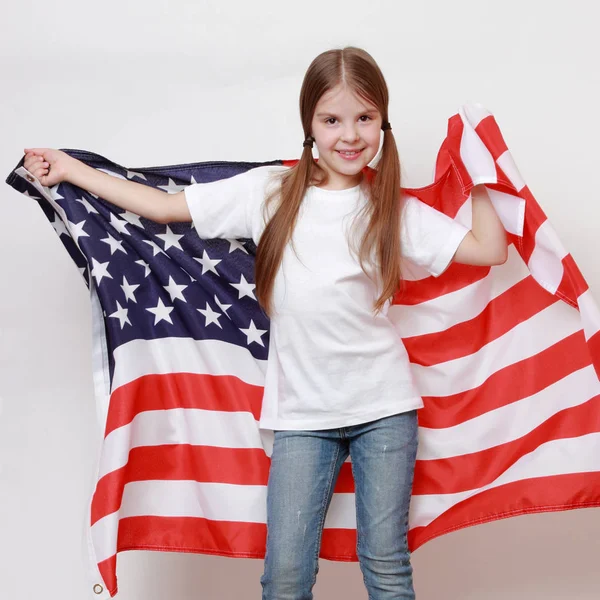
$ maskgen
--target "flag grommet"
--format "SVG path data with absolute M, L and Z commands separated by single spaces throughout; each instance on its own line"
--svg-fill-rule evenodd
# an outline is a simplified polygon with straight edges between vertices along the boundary
M 28 174 L 27 176 L 26 174 L 26 179 L 30 182 L 32 183 L 35 182 L 35 178 L 32 176 Z
M 95 584 L 93 588 L 94 593 L 98 595 L 103 593 L 104 589 L 102 585 L 98 584 Z

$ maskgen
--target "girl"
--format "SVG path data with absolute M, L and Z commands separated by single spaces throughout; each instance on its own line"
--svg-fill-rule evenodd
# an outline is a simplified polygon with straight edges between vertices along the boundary
M 301 160 L 294 166 L 261 166 L 225 180 L 191 185 L 176 195 L 106 175 L 55 149 L 26 149 L 24 166 L 47 187 L 66 180 L 123 208 L 160 223 L 193 221 L 200 237 L 253 238 L 257 245 L 255 268 L 257 299 L 271 319 L 271 334 L 260 426 L 275 432 L 267 490 L 267 543 L 262 584 L 264 600 L 310 600 L 316 578 L 323 525 L 339 470 L 350 455 L 355 486 L 358 556 L 370 600 L 413 599 L 414 595 L 410 557 L 407 544 L 408 513 L 417 447 L 417 409 L 424 405 L 411 379 L 406 349 L 386 314 L 401 277 L 401 257 L 425 268 L 436 277 L 453 261 L 478 265 L 502 264 L 508 255 L 505 233 L 484 189 L 475 188 L 471 231 L 414 198 L 400 196 L 400 162 L 388 115 L 388 88 L 379 67 L 365 50 L 349 47 L 322 52 L 308 67 L 300 94 L 300 113 L 305 136 Z M 382 149 L 376 172 L 366 168 Z M 318 163 L 312 156 L 313 143 L 318 147 Z

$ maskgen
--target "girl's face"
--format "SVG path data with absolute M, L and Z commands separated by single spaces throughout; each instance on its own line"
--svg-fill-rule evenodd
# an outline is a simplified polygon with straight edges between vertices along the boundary
M 317 103 L 312 121 L 312 132 L 319 155 L 318 164 L 329 173 L 329 180 L 325 188 L 335 190 L 346 189 L 359 184 L 362 178 L 362 170 L 376 155 L 379 149 L 382 118 L 376 106 L 367 102 L 342 83 L 324 94 Z

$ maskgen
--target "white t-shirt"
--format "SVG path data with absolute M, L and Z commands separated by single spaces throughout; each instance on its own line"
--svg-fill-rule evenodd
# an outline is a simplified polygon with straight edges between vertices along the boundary
M 377 316 L 373 315 L 373 305 L 380 291 L 364 272 L 350 248 L 349 241 L 358 249 L 362 228 L 351 229 L 352 219 L 367 200 L 364 184 L 346 190 L 326 190 L 310 185 L 303 200 L 293 236 L 295 252 L 288 243 L 274 285 L 269 350 L 260 425 L 264 429 L 283 430 L 287 429 L 318 430 L 354 425 L 422 407 L 423 402 L 414 385 L 405 348 L 394 326 L 387 316 L 389 301 Z M 289 168 L 284 166 L 262 166 L 224 180 L 190 185 L 184 191 L 197 233 L 203 238 L 252 238 L 257 245 L 266 225 L 263 211 L 265 195 L 279 179 L 269 177 Z M 406 197 L 401 220 L 401 255 L 437 276 L 446 269 L 468 229 L 413 197 Z

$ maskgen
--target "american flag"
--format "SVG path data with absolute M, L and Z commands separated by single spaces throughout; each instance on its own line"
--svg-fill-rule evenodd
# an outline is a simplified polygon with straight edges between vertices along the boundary
M 161 225 L 127 212 L 69 183 L 45 189 L 20 163 L 5 180 L 18 191 L 38 201 L 91 290 L 96 403 L 103 434 L 86 535 L 91 589 L 96 599 L 117 594 L 117 553 L 133 549 L 191 552 L 255 558 L 264 557 L 266 534 L 266 489 L 271 439 L 258 426 L 269 341 L 269 322 L 255 300 L 253 266 L 256 246 L 248 239 L 200 239 L 189 222 Z M 404 191 L 469 226 L 471 217 L 470 188 L 484 183 L 509 236 L 509 259 L 504 265 L 490 268 L 454 264 L 438 279 L 406 263 L 405 282 L 388 313 L 409 351 L 414 377 L 426 405 L 419 413 L 420 438 L 411 506 L 409 540 L 412 551 L 434 537 L 471 525 L 525 513 L 600 506 L 600 314 L 585 281 L 519 173 L 494 118 L 481 105 L 465 105 L 448 122 L 448 133 L 438 154 L 433 185 Z M 266 164 L 292 165 L 295 161 L 273 161 L 269 163 L 212 162 L 128 169 L 86 150 L 65 150 L 68 154 L 104 172 L 174 193 L 191 184 L 218 180 Z M 348 461 L 342 468 L 325 525 L 320 557 L 355 562 L 356 530 L 352 473 Z

